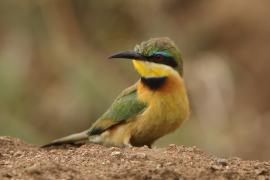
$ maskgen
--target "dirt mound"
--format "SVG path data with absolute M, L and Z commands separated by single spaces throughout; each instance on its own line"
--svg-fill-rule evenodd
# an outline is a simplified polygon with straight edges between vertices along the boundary
M 146 147 L 136 148 L 126 148 L 106 147 L 99 145 L 91 144 L 87 144 L 79 146 L 74 146 L 68 145 L 43 149 L 36 146 L 27 144 L 18 139 L 7 137 L 0 137 L 0 179 L 96 179 L 179 179 L 183 178 L 218 179 L 253 179 L 257 178 L 262 179 L 269 179 L 270 175 L 270 162 L 246 161 L 240 160 L 239 158 L 221 159 L 207 154 L 195 147 L 190 147 L 171 145 L 166 148 L 156 148 L 150 149 Z

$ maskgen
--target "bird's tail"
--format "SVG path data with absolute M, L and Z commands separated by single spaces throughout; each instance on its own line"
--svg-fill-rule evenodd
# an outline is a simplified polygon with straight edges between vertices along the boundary
M 79 133 L 73 134 L 72 134 L 68 136 L 58 139 L 55 140 L 49 143 L 42 146 L 41 146 L 42 148 L 47 147 L 48 147 L 56 145 L 68 144 L 72 144 L 88 140 L 89 137 L 87 133 L 89 131 L 87 130 Z

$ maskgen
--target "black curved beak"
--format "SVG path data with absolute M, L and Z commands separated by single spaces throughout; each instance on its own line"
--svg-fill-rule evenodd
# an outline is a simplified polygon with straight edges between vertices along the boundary
M 134 51 L 123 51 L 125 52 L 121 52 L 113 55 L 107 58 L 110 58 L 108 59 L 117 58 L 132 59 L 146 61 L 147 59 L 148 58 Z

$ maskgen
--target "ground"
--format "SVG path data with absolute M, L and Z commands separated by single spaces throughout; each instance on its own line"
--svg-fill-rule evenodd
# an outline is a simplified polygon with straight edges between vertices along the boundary
M 79 146 L 66 145 L 57 147 L 44 148 L 40 148 L 34 145 L 30 145 L 18 139 L 9 137 L 0 137 L 0 179 L 270 179 L 270 162 L 249 161 L 245 161 L 238 158 L 222 159 L 206 153 L 195 147 L 190 147 L 171 145 L 165 148 L 156 148 L 150 149 L 147 147 L 133 148 L 126 148 L 106 147 L 94 144 L 87 144 Z

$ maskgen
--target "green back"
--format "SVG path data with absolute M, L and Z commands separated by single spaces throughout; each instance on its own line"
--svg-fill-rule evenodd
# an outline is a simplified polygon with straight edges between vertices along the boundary
M 111 127 L 120 123 L 122 123 L 132 119 L 132 117 L 133 117 L 143 112 L 147 105 L 144 103 L 138 100 L 137 95 L 137 88 L 136 83 L 135 85 L 123 91 L 116 99 L 108 110 L 93 124 L 88 133 L 90 135 L 96 135 L 100 134 L 105 131 Z

